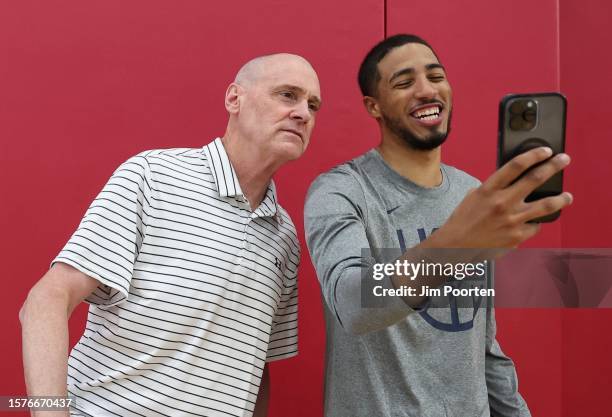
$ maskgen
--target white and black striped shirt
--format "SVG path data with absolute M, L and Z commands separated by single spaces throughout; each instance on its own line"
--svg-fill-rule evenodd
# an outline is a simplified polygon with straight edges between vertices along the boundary
M 93 416 L 251 416 L 265 362 L 297 355 L 297 270 L 300 254 L 295 228 L 286 211 L 278 205 L 274 183 L 270 184 L 262 204 L 254 211 L 250 210 L 220 138 L 201 149 L 177 149 L 148 151 L 131 158 L 120 166 L 87 211 L 77 230 L 54 261 L 67 263 L 102 283 L 86 300 L 90 305 L 85 333 L 70 354 L 68 384 L 70 394 L 76 397 L 76 409 Z

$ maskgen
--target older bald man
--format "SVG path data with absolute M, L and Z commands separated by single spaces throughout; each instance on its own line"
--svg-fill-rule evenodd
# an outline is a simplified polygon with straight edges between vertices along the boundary
M 307 147 L 321 101 L 318 77 L 307 60 L 292 54 L 277 54 L 257 58 L 244 65 L 227 89 L 224 104 L 230 116 L 225 134 L 199 149 L 149 150 L 133 157 L 120 166 L 91 205 L 73 236 L 53 261 L 50 270 L 33 286 L 21 311 L 24 367 L 29 396 L 72 396 L 70 411 L 33 411 L 34 415 L 137 416 L 238 416 L 265 415 L 267 407 L 267 362 L 297 355 L 297 273 L 299 246 L 294 225 L 285 210 L 278 204 L 272 175 L 286 162 L 300 157 Z M 82 300 L 90 304 L 86 331 L 68 356 L 68 317 Z

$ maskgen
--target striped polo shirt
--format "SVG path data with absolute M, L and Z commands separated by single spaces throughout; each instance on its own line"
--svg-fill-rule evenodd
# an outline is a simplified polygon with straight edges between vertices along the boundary
M 66 263 L 101 282 L 86 300 L 90 305 L 85 332 L 70 354 L 68 366 L 68 390 L 76 399 L 75 413 L 97 416 L 252 416 L 264 363 L 297 355 L 297 270 L 300 254 L 295 228 L 286 211 L 278 204 L 274 183 L 270 183 L 262 203 L 254 212 L 243 194 L 234 169 L 218 137 L 202 149 L 176 149 L 147 151 L 131 158 L 120 166 L 88 209 L 78 228 L 54 261 Z

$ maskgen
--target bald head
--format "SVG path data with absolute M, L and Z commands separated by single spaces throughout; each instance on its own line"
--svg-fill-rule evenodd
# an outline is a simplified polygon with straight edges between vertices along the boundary
M 254 58 L 243 65 L 237 74 L 234 82 L 242 86 L 247 86 L 263 77 L 273 69 L 283 65 L 304 65 L 310 68 L 314 74 L 314 70 L 309 62 L 301 56 L 288 53 L 278 53 L 276 54 L 266 55 Z
M 308 61 L 297 55 L 284 53 L 256 57 L 245 64 L 238 72 L 235 79 L 226 89 L 225 104 L 229 117 L 224 143 L 242 143 L 242 147 L 248 151 L 249 158 L 254 157 L 267 161 L 276 166 L 290 160 L 298 158 L 306 149 L 315 120 L 315 116 L 321 105 L 320 85 L 317 74 Z

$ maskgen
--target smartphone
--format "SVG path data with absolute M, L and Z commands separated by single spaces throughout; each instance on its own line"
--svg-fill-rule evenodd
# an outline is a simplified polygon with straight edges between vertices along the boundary
M 510 94 L 501 99 L 499 107 L 498 148 L 497 164 L 498 168 L 519 154 L 540 146 L 549 146 L 553 151 L 553 156 L 565 151 L 565 132 L 567 100 L 562 94 L 554 92 L 547 93 L 519 94 Z M 532 192 L 524 201 L 528 202 L 551 196 L 559 195 L 563 190 L 563 171 L 560 171 Z M 560 216 L 560 210 L 549 215 L 534 219 L 529 222 L 552 222 Z

